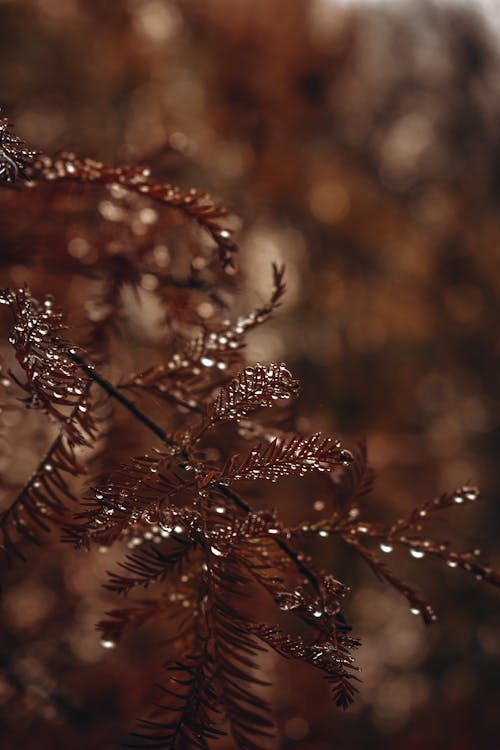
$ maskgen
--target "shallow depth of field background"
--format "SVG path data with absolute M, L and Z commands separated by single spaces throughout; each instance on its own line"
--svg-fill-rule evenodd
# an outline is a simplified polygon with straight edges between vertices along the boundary
M 466 548 L 477 542 L 498 566 L 500 412 L 498 392 L 500 261 L 500 30 L 470 2 L 460 6 L 405 1 L 357 6 L 326 0 L 14 0 L 0 0 L 0 103 L 28 143 L 48 153 L 64 148 L 112 162 L 146 163 L 163 179 L 208 190 L 239 216 L 240 271 L 230 299 L 241 311 L 264 299 L 270 286 L 269 264 L 275 259 L 287 265 L 288 294 L 278 316 L 249 341 L 249 361 L 285 361 L 302 380 L 299 423 L 304 431 L 321 429 L 342 437 L 348 447 L 364 436 L 379 478 L 367 516 L 391 520 L 430 496 L 472 480 L 483 489 L 480 504 L 450 513 L 436 532 Z M 269 656 L 266 667 L 274 682 L 272 696 L 285 747 L 318 750 L 361 748 L 459 750 L 499 748 L 500 601 L 497 593 L 435 563 L 396 558 L 392 564 L 426 592 L 441 618 L 430 630 L 421 625 L 398 596 L 380 584 L 347 550 L 322 547 L 318 554 L 353 590 L 346 610 L 364 644 L 359 654 L 363 683 L 357 704 L 344 715 L 334 709 L 321 677 Z M 139 715 L 162 655 L 139 635 L 110 655 L 100 648 L 93 624 L 111 604 L 98 586 L 111 561 L 54 544 L 9 574 L 1 607 L 0 710 L 5 749 L 108 750 L 124 740 L 133 716 Z M 2 241 L 7 199 L 0 193 L 1 287 L 28 281 L 39 295 L 51 291 L 64 306 L 69 292 L 57 273 L 71 247 L 61 242 L 59 260 L 47 264 L 43 236 L 37 244 L 28 202 L 19 227 L 19 255 L 9 225 L 9 245 Z M 291 502 L 298 517 L 317 518 L 308 491 L 278 498 L 282 513 Z M 39 449 L 35 438 L 21 456 L 18 480 Z M 22 233 L 29 231 L 33 247 L 27 253 Z

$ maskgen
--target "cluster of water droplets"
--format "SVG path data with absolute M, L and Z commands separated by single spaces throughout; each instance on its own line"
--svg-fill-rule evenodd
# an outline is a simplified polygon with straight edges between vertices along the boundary
M 13 183 L 19 176 L 24 174 L 25 168 L 37 157 L 37 152 L 28 149 L 25 142 L 12 132 L 10 124 L 7 118 L 1 116 L 0 121 L 0 180 L 9 183 Z
M 426 604 L 422 604 L 411 606 L 410 609 L 411 614 L 417 616 L 421 616 L 426 623 L 432 622 L 437 620 L 437 616 L 434 611 L 431 605 L 424 603 Z
M 280 609 L 285 612 L 296 610 L 301 610 L 316 619 L 337 614 L 340 608 L 339 601 L 333 593 L 323 601 L 316 597 L 310 597 L 300 585 L 291 591 L 282 591 L 275 594 L 276 601 Z
M 87 384 L 87 380 L 56 337 L 60 330 L 64 327 L 61 314 L 53 308 L 53 297 L 47 296 L 42 303 L 33 298 L 27 288 L 20 288 L 15 292 L 11 290 L 3 290 L 0 294 L 0 303 L 9 305 L 15 316 L 15 324 L 9 340 L 16 350 L 18 360 L 27 375 L 31 391 L 31 406 L 35 408 L 46 408 L 49 402 L 75 406 L 80 401 Z M 87 405 L 81 401 L 77 408 L 82 416 L 87 410 Z
M 241 372 L 226 386 L 221 389 L 215 401 L 212 411 L 212 417 L 214 421 L 225 421 L 244 417 L 249 411 L 259 407 L 267 407 L 272 406 L 274 402 L 280 399 L 288 399 L 296 395 L 298 391 L 298 384 L 284 363 L 265 365 L 258 364 L 246 368 Z
M 309 650 L 312 662 L 316 663 L 320 662 L 323 668 L 340 665 L 347 666 L 352 665 L 354 658 L 344 653 L 339 651 L 338 647 L 333 643 L 329 641 L 309 646 Z
M 115 643 L 117 642 L 113 640 L 108 637 L 105 637 L 101 638 L 100 643 L 102 647 L 103 648 L 107 650 L 111 650 L 115 648 L 117 644 Z
M 473 502 L 477 500 L 479 496 L 479 490 L 476 486 L 470 485 L 465 485 L 456 491 L 454 494 L 453 500 L 455 504 L 461 504 L 465 502 Z
M 353 460 L 351 452 L 342 449 L 339 442 L 328 437 L 324 437 L 321 433 L 316 433 L 306 438 L 295 436 L 288 440 L 281 438 L 275 438 L 269 446 L 265 447 L 259 445 L 255 447 L 241 465 L 235 468 L 232 478 L 236 480 L 247 479 L 265 479 L 275 482 L 281 477 L 292 476 L 303 476 L 312 472 L 330 472 L 338 464 L 349 465 Z

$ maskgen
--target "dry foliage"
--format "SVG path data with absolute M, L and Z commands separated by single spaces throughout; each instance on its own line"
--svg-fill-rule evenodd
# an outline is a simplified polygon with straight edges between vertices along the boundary
M 166 659 L 159 681 L 157 702 L 134 734 L 130 746 L 156 748 L 203 748 L 229 730 L 237 747 L 252 750 L 267 747 L 273 736 L 272 713 L 265 697 L 266 680 L 260 675 L 259 652 L 269 647 L 285 658 L 302 661 L 322 672 L 331 685 L 335 704 L 346 709 L 355 697 L 358 677 L 354 654 L 359 644 L 341 610 L 348 587 L 318 565 L 304 552 L 309 535 L 343 540 L 364 558 L 375 574 L 397 589 L 426 623 L 435 619 L 432 607 L 379 556 L 401 545 L 415 558 L 434 557 L 498 587 L 500 575 L 480 561 L 478 550 L 459 551 L 426 535 L 425 524 L 433 515 L 477 500 L 478 488 L 466 485 L 421 505 L 408 516 L 388 526 L 363 520 L 362 500 L 371 490 L 374 477 L 363 445 L 350 452 L 338 440 L 321 434 L 303 435 L 294 430 L 287 406 L 298 396 L 299 384 L 284 363 L 246 365 L 242 351 L 246 333 L 272 316 L 285 290 L 283 267 L 273 266 L 273 289 L 269 302 L 244 318 L 193 325 L 188 314 L 174 323 L 175 337 L 165 360 L 114 383 L 101 374 L 100 364 L 110 356 L 106 343 L 120 316 L 120 290 L 147 272 L 159 279 L 158 300 L 169 294 L 184 295 L 188 311 L 194 294 L 217 298 L 218 286 L 193 272 L 183 279 L 150 268 L 143 235 L 136 249 L 131 241 L 122 264 L 105 258 L 97 266 L 103 292 L 99 305 L 104 309 L 86 332 L 87 350 L 65 331 L 64 316 L 50 296 L 37 301 L 27 287 L 1 290 L 0 301 L 12 313 L 11 342 L 18 364 L 17 371 L 2 369 L 7 401 L 17 389 L 22 397 L 15 408 L 42 409 L 56 428 L 56 437 L 32 476 L 0 517 L 0 538 L 7 562 L 28 557 L 29 543 L 43 543 L 51 527 L 60 527 L 64 540 L 79 547 L 121 545 L 126 551 L 118 568 L 110 572 L 104 587 L 122 597 L 150 587 L 154 593 L 110 611 L 98 625 L 104 648 L 113 648 L 128 630 L 158 617 L 166 621 Z M 111 166 L 67 154 L 56 157 L 38 156 L 10 131 L 4 118 L 0 127 L 0 180 L 34 196 L 40 182 L 107 186 L 111 208 L 129 201 L 128 212 L 138 210 L 137 198 L 174 210 L 209 234 L 223 271 L 233 266 L 236 246 L 223 220 L 227 213 L 202 192 L 156 183 L 145 168 Z M 327 518 L 290 527 L 274 511 L 254 509 L 247 495 L 249 483 L 298 478 L 314 473 L 322 475 L 336 510 Z M 87 470 L 88 459 L 107 427 L 100 405 L 103 394 L 153 433 L 161 445 L 118 466 L 104 458 L 107 474 L 88 481 L 89 490 L 80 491 L 74 480 Z M 254 443 L 242 453 L 228 450 L 220 432 L 229 431 Z M 251 601 L 262 601 L 267 620 L 252 617 Z M 153 420 L 147 408 L 152 396 L 162 405 Z M 269 410 L 279 413 L 273 425 Z

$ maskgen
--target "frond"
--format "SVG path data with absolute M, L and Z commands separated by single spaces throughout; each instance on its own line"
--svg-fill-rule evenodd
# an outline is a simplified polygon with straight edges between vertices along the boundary
M 207 419 L 210 424 L 238 419 L 244 417 L 250 412 L 259 407 L 271 407 L 278 399 L 288 399 L 297 395 L 298 391 L 298 383 L 284 364 L 273 364 L 267 365 L 258 364 L 246 368 L 241 372 L 227 385 L 220 390 L 215 400 L 209 407 L 207 411 Z
M 76 477 L 86 473 L 86 469 L 76 456 L 76 447 L 87 444 L 96 437 L 96 428 L 90 415 L 86 392 L 81 397 L 70 416 L 73 424 L 73 429 L 70 435 L 63 429 L 48 450 L 34 473 L 7 509 L 0 514 L 0 534 L 1 546 L 9 559 L 14 555 L 23 560 L 27 559 L 21 549 L 24 540 L 40 545 L 43 536 L 50 531 L 51 526 L 62 519 L 67 509 L 68 502 L 77 504 L 78 500 L 71 489 L 65 477 Z M 80 437 L 75 440 L 76 429 L 80 431 Z
M 431 514 L 450 508 L 457 507 L 477 501 L 480 494 L 479 489 L 473 485 L 464 485 L 451 492 L 446 492 L 430 500 L 426 501 L 419 506 L 415 508 L 407 519 L 400 519 L 394 524 L 391 530 L 395 533 L 402 533 L 404 529 L 416 526 L 429 518 Z
M 202 334 L 186 341 L 166 363 L 151 367 L 130 377 L 123 383 L 123 387 L 145 390 L 165 400 L 173 402 L 195 411 L 204 411 L 206 396 L 226 378 L 226 373 L 236 362 L 241 360 L 241 350 L 244 344 L 244 338 L 248 331 L 268 320 L 279 305 L 285 289 L 284 280 L 284 267 L 273 264 L 273 289 L 268 303 L 254 311 L 246 317 L 238 319 L 235 323 L 226 322 L 216 329 L 205 328 Z
M 174 185 L 155 182 L 150 179 L 150 170 L 142 167 L 131 167 L 127 166 L 117 167 L 88 158 L 79 158 L 69 153 L 63 153 L 55 159 L 44 156 L 31 163 L 26 172 L 31 180 L 68 181 L 98 185 L 118 184 L 127 190 L 160 203 L 164 206 L 179 212 L 206 232 L 213 240 L 217 248 L 220 261 L 224 268 L 233 266 L 237 246 L 232 239 L 232 231 L 222 224 L 228 213 L 225 208 L 214 204 L 207 193 L 196 189 L 185 191 Z
M 35 151 L 28 149 L 26 143 L 14 133 L 12 132 L 9 120 L 5 117 L 0 117 L 0 183 L 14 183 L 19 177 L 24 178 L 26 169 L 39 154 Z
M 70 355 L 76 351 L 71 345 L 60 338 L 60 333 L 65 327 L 62 315 L 54 306 L 49 296 L 41 303 L 33 297 L 27 287 L 16 290 L 0 290 L 0 303 L 8 306 L 12 312 L 14 320 L 14 328 L 9 340 L 15 350 L 16 358 L 26 375 L 26 382 L 21 382 L 11 373 L 19 386 L 28 394 L 24 402 L 30 408 L 41 409 L 61 425 L 73 443 L 87 445 L 85 433 L 92 429 L 90 417 L 84 431 L 80 428 L 85 422 L 85 415 L 87 407 L 79 398 L 86 392 L 90 379 L 84 375 L 80 367 L 72 359 Z M 69 416 L 65 407 L 73 409 L 73 414 Z
M 168 499 L 184 487 L 195 484 L 194 471 L 187 471 L 185 463 L 175 458 L 175 448 L 162 451 L 156 450 L 153 456 L 147 454 L 133 458 L 110 475 L 107 480 L 93 490 L 91 498 L 85 503 L 86 509 L 77 515 L 76 520 L 81 522 L 66 528 L 65 541 L 78 545 L 88 545 L 92 542 L 108 545 L 130 531 L 135 525 L 144 523 L 150 525 L 157 523 L 167 524 L 169 515 Z
M 307 527 L 307 531 L 324 536 L 335 534 L 339 536 L 357 552 L 369 564 L 375 575 L 389 583 L 408 600 L 412 614 L 421 615 L 425 623 L 429 623 L 435 620 L 436 616 L 430 604 L 423 599 L 415 590 L 401 579 L 380 557 L 375 551 L 368 546 L 369 541 L 376 542 L 380 551 L 388 555 L 397 547 L 406 548 L 414 559 L 430 558 L 439 559 L 452 568 L 459 568 L 496 587 L 500 587 L 500 574 L 490 566 L 480 561 L 480 550 L 466 551 L 453 551 L 446 542 L 436 540 L 424 533 L 424 524 L 436 512 L 476 501 L 479 495 L 477 487 L 470 485 L 465 485 L 450 493 L 445 493 L 425 502 L 412 511 L 408 517 L 399 519 L 390 526 L 361 520 L 357 508 L 352 508 L 344 513 L 336 512 L 329 518 Z
M 271 295 L 267 303 L 257 308 L 245 317 L 239 318 L 234 325 L 229 325 L 222 334 L 231 340 L 237 340 L 242 341 L 248 332 L 268 321 L 269 319 L 280 305 L 286 290 L 286 286 L 284 281 L 285 271 L 285 266 L 272 263 L 272 274 L 273 274 Z
M 351 544 L 358 553 L 369 565 L 376 576 L 380 580 L 385 580 L 407 600 L 409 604 L 411 612 L 422 617 L 423 620 L 427 625 L 436 620 L 436 616 L 432 607 L 426 600 L 421 597 L 415 589 L 406 583 L 385 563 L 380 558 L 375 552 L 364 545 L 360 543 L 359 539 L 346 535 L 342 538 L 348 543 Z
M 188 560 L 188 556 L 194 549 L 196 544 L 179 535 L 172 536 L 172 532 L 159 526 L 154 526 L 153 534 L 159 534 L 161 540 L 171 537 L 174 548 L 167 553 L 150 544 L 144 547 L 139 547 L 127 555 L 124 562 L 118 564 L 125 573 L 108 572 L 108 582 L 103 586 L 112 592 L 126 594 L 132 589 L 138 587 L 146 588 L 152 584 L 162 580 L 170 573 L 175 573 L 179 575 L 183 566 Z M 139 537 L 135 537 L 136 541 L 140 541 Z M 129 543 L 134 543 L 134 539 Z
M 252 624 L 251 631 L 256 635 L 267 645 L 286 658 L 298 659 L 322 671 L 331 685 L 335 702 L 338 707 L 345 709 L 349 707 L 358 691 L 353 682 L 359 680 L 353 672 L 356 668 L 350 651 L 358 646 L 359 642 L 346 636 L 324 641 L 313 642 L 309 644 L 300 636 L 291 636 L 276 625 Z
M 175 653 L 165 665 L 163 674 L 157 687 L 161 698 L 154 703 L 150 716 L 138 721 L 138 730 L 132 733 L 133 741 L 127 747 L 164 750 L 185 750 L 190 747 L 208 750 L 208 741 L 224 736 L 225 732 L 216 726 L 215 718 L 220 712 L 218 697 L 214 689 L 214 679 L 213 662 L 210 651 L 213 640 L 209 630 L 205 604 L 204 585 L 198 577 L 194 584 L 196 589 L 187 594 L 187 589 L 191 584 L 187 582 L 183 584 L 184 590 L 170 592 L 164 595 L 160 607 L 163 613 L 175 621 L 169 625 L 170 636 L 167 642 Z M 119 629 L 124 620 L 127 627 L 129 615 L 119 611 L 114 614 Z M 193 602 L 193 609 L 181 606 L 189 595 Z M 104 623 L 105 628 L 112 626 L 112 620 Z M 138 625 L 145 621 L 140 613 Z
M 207 651 L 206 639 L 197 638 L 192 651 L 165 667 L 166 681 L 159 685 L 163 697 L 162 702 L 156 704 L 156 718 L 143 719 L 139 721 L 139 731 L 131 733 L 137 740 L 124 746 L 148 750 L 187 750 L 187 748 L 197 748 L 201 750 L 209 750 L 208 742 L 219 738 L 226 734 L 215 726 L 214 718 L 216 701 L 212 691 L 212 677 Z
M 222 557 L 210 555 L 209 580 L 211 603 L 208 616 L 214 640 L 212 652 L 214 678 L 214 689 L 228 721 L 236 747 L 246 750 L 261 750 L 265 746 L 261 742 L 274 736 L 269 704 L 261 695 L 261 689 L 270 684 L 258 678 L 256 656 L 262 649 L 256 641 L 250 630 L 248 621 L 242 618 L 232 607 L 231 600 L 248 594 L 248 586 L 250 582 L 233 555 Z
M 352 462 L 352 455 L 340 446 L 340 442 L 329 437 L 325 437 L 320 433 L 316 433 L 306 438 L 296 435 L 286 439 L 275 439 L 268 445 L 258 444 L 243 461 L 237 454 L 229 460 L 222 471 L 220 481 L 227 482 L 242 480 L 266 480 L 276 481 L 280 478 L 291 476 L 303 476 L 311 472 L 329 472 L 338 465 L 346 464 Z

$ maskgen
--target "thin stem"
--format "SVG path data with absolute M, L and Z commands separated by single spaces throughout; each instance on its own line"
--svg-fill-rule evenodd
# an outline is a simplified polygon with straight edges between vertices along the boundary
M 317 593 L 320 593 L 320 586 L 316 576 L 300 559 L 297 554 L 284 540 L 274 537 L 274 541 L 280 548 L 295 564 L 304 577 L 308 580 Z M 233 501 L 236 505 L 247 513 L 253 512 L 251 506 L 237 494 L 226 486 L 220 484 L 217 489 Z
M 114 386 L 97 372 L 93 367 L 89 365 L 79 356 L 70 349 L 68 355 L 74 363 L 81 367 L 91 380 L 95 382 L 113 398 L 119 402 L 137 419 L 169 446 L 173 446 L 174 442 L 165 431 L 149 418 L 149 417 L 136 407 L 134 403 L 125 396 Z

